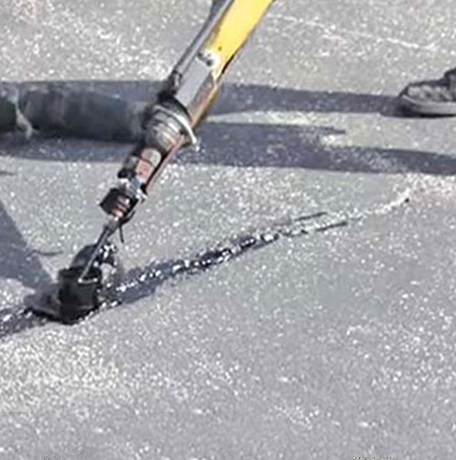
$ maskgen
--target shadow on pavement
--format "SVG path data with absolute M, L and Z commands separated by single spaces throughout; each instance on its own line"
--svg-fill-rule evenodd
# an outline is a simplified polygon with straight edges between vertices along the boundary
M 201 164 L 245 167 L 300 168 L 336 172 L 402 174 L 410 172 L 447 176 L 456 174 L 456 158 L 446 155 L 415 150 L 399 149 L 382 149 L 373 147 L 339 146 L 328 145 L 327 139 L 344 135 L 346 131 L 329 127 L 225 123 L 221 122 L 213 123 L 208 122 L 201 132 L 202 143 L 199 151 L 184 149 L 173 161 L 178 164 Z M 0 147 L 0 157 L 8 155 L 37 160 L 63 162 L 121 162 L 130 150 L 130 146 L 111 143 L 82 140 L 36 139 L 26 145 L 16 139 L 10 139 Z
M 334 171 L 358 173 L 375 173 L 398 174 L 412 172 L 446 176 L 456 174 L 456 158 L 440 154 L 407 149 L 384 149 L 372 147 L 340 146 L 327 145 L 327 140 L 329 136 L 333 139 L 345 134 L 344 130 L 314 126 L 264 125 L 258 124 L 214 123 L 205 126 L 202 131 L 202 148 L 199 152 L 185 151 L 174 160 L 179 164 L 194 163 L 222 165 L 240 167 L 250 167 L 301 168 L 315 170 Z
M 232 84 L 223 88 L 219 99 L 214 109 L 215 114 L 256 111 L 270 111 L 314 113 L 378 113 L 384 115 L 395 113 L 395 98 L 390 96 L 343 92 L 299 90 L 289 88 L 271 87 L 263 85 L 240 85 Z
M 52 281 L 42 266 L 36 253 L 29 247 L 12 219 L 7 213 L 0 200 L 0 278 L 16 280 L 26 287 L 35 289 L 39 289 L 44 284 Z

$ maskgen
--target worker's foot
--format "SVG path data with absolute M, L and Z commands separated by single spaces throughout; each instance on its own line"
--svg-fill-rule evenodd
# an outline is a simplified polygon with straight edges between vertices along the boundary
M 456 116 L 456 68 L 446 72 L 441 79 L 416 82 L 410 84 L 398 95 L 398 102 L 401 107 L 412 114 L 432 116 Z

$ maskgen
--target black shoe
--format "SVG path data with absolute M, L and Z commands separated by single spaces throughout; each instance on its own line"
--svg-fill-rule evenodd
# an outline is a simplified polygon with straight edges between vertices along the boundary
M 412 114 L 432 116 L 456 116 L 456 68 L 447 71 L 441 79 L 416 82 L 410 84 L 398 95 L 398 104 L 404 109 Z

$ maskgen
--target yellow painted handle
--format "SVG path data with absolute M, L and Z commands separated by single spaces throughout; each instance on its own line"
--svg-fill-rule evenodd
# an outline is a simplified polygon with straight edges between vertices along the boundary
M 227 65 L 236 55 L 246 42 L 256 27 L 261 21 L 268 10 L 275 0 L 236 0 L 225 15 L 213 37 L 209 41 L 204 51 L 216 56 L 219 60 L 216 72 L 216 78 L 224 71 Z

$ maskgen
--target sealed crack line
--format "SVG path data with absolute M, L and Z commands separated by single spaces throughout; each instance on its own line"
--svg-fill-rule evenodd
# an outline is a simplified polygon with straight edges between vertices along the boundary
M 264 229 L 250 232 L 231 239 L 197 255 L 191 259 L 171 260 L 149 266 L 140 270 L 133 270 L 127 273 L 126 280 L 119 288 L 121 303 L 128 304 L 153 294 L 158 286 L 178 275 L 195 275 L 215 266 L 221 265 L 251 251 L 260 249 L 275 243 L 280 239 L 314 235 L 345 228 L 373 217 L 386 215 L 405 205 L 410 202 L 411 189 L 407 189 L 394 200 L 383 205 L 374 207 L 361 212 L 354 212 L 350 214 L 321 212 L 283 221 Z
M 143 298 L 153 295 L 159 286 L 174 278 L 200 274 L 211 268 L 221 265 L 238 258 L 248 252 L 266 247 L 284 238 L 292 238 L 315 235 L 346 228 L 353 224 L 358 224 L 368 219 L 388 214 L 402 207 L 410 202 L 411 189 L 407 189 L 394 200 L 383 205 L 373 207 L 362 212 L 342 213 L 334 213 L 320 212 L 282 221 L 265 228 L 240 235 L 218 244 L 213 248 L 200 253 L 190 259 L 169 260 L 159 263 L 154 263 L 144 268 L 130 270 L 126 275 L 126 279 L 118 288 L 119 301 L 104 306 L 94 314 L 120 306 L 131 304 Z M 47 324 L 50 320 L 34 315 L 27 305 L 39 301 L 40 294 L 35 294 L 26 299 L 23 305 L 8 308 L 0 312 L 0 339 L 29 329 Z

